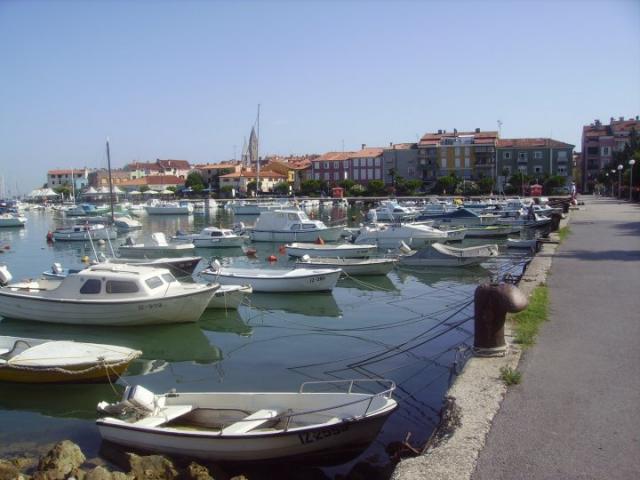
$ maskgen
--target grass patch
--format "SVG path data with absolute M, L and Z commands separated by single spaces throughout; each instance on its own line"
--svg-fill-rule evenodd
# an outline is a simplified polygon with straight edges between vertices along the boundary
M 559 241 L 562 242 L 571 234 L 571 231 L 569 226 L 564 226 L 558 230 L 558 233 Z
M 500 370 L 500 377 L 503 382 L 508 386 L 520 384 L 522 377 L 521 372 L 515 370 L 510 367 L 502 367 Z
M 512 316 L 515 326 L 515 342 L 524 346 L 525 348 L 533 345 L 540 326 L 543 322 L 548 320 L 548 311 L 549 295 L 547 286 L 543 285 L 536 287 L 530 299 L 528 307 L 523 311 Z

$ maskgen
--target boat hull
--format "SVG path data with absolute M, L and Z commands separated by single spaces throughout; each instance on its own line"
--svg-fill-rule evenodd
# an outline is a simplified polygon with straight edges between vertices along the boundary
M 130 362 L 124 364 L 103 366 L 103 365 L 94 366 L 90 365 L 85 365 L 74 368 L 67 367 L 63 370 L 57 369 L 25 369 L 19 368 L 9 365 L 0 365 L 0 382 L 23 383 L 31 384 L 54 383 L 94 383 L 115 382 L 126 370 Z
M 248 286 L 238 286 L 238 288 L 232 288 L 228 289 L 224 287 L 231 287 L 229 286 L 221 286 L 221 288 L 217 290 L 209 302 L 207 309 L 238 309 L 248 294 L 252 293 L 252 288 Z
M 240 247 L 244 244 L 244 240 L 242 237 L 230 238 L 219 238 L 193 238 L 192 243 L 198 248 L 233 248 Z
M 338 241 L 341 237 L 343 227 L 329 227 L 325 229 L 304 231 L 282 231 L 260 230 L 253 229 L 248 232 L 252 241 L 263 242 L 312 242 L 320 238 L 326 241 Z
M 158 207 L 146 206 L 145 209 L 148 215 L 188 215 L 194 212 L 187 207 Z
M 342 270 L 334 270 L 320 273 L 315 273 L 311 272 L 307 275 L 286 278 L 280 277 L 263 277 L 259 278 L 234 274 L 211 272 L 204 271 L 200 273 L 205 277 L 209 278 L 222 285 L 230 285 L 247 284 L 252 286 L 253 292 L 283 293 L 332 291 L 336 284 Z
M 342 245 L 331 248 L 330 246 L 318 246 L 314 248 L 314 246 L 302 246 L 293 244 L 291 245 L 286 245 L 286 250 L 288 255 L 294 257 L 302 257 L 307 254 L 312 257 L 333 258 L 361 258 L 368 257 L 375 254 L 377 250 L 376 245 Z
M 361 263 L 363 264 L 325 261 L 316 261 L 312 259 L 307 262 L 304 261 L 295 263 L 297 268 L 312 268 L 316 269 L 321 268 L 340 268 L 347 276 L 362 276 L 387 275 L 395 266 L 396 260 L 392 259 L 387 259 L 373 262 Z
M 106 228 L 98 230 L 77 232 L 54 232 L 53 235 L 54 240 L 59 241 L 80 241 L 99 240 L 114 240 L 117 236 L 117 232 Z

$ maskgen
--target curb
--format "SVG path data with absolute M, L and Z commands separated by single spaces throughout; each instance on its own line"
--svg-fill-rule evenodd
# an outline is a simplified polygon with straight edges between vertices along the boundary
M 499 409 L 507 389 L 500 377 L 500 369 L 504 367 L 517 368 L 522 354 L 522 348 L 513 342 L 515 332 L 511 321 L 506 321 L 505 326 L 505 338 L 507 345 L 507 351 L 504 357 L 471 357 L 445 396 L 445 403 L 449 412 L 455 412 L 457 427 L 450 435 L 440 435 L 438 431 L 442 425 L 437 428 L 435 434 L 436 442 L 421 456 L 403 460 L 398 464 L 392 475 L 392 480 L 412 480 L 418 478 L 424 478 L 450 480 L 467 480 L 471 478 L 480 452 L 483 448 L 493 420 Z M 537 286 L 545 283 L 552 263 L 552 259 L 559 245 L 557 232 L 549 235 L 553 243 L 545 243 L 529 264 L 518 285 L 528 298 Z M 559 223 L 561 228 L 567 225 L 570 217 L 568 216 Z M 447 411 L 443 411 L 442 417 L 447 417 Z

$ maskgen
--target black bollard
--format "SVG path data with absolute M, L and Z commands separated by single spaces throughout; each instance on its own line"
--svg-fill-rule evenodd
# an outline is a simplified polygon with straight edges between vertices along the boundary
M 558 231 L 559 229 L 560 222 L 562 217 L 561 214 L 557 213 L 552 213 L 551 215 L 550 230 L 552 232 Z
M 528 299 L 517 286 L 509 284 L 492 284 L 486 283 L 477 287 L 474 298 L 474 325 L 475 329 L 474 342 L 474 351 L 476 355 L 482 356 L 503 355 L 506 350 L 506 345 L 504 337 L 504 326 L 506 318 L 506 313 L 514 313 L 524 310 L 528 304 Z

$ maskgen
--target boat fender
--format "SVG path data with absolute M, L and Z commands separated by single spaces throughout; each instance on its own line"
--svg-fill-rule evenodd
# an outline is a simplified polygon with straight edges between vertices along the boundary
M 99 239 L 97 243 L 99 244 L 97 245 L 105 245 L 106 243 L 104 239 Z
M 49 231 L 48 230 L 46 237 L 47 242 L 52 242 L 54 241 L 54 237 L 53 232 Z
M 84 263 L 88 263 L 89 261 L 89 257 L 85 255 L 85 256 L 82 257 L 81 261 Z
M 302 261 L 305 262 L 310 262 L 311 258 L 308 254 L 304 254 L 301 258 Z
M 275 255 L 271 255 L 267 257 L 267 260 L 270 262 L 275 262 L 277 261 L 277 257 Z
M 52 266 L 52 273 L 57 274 L 62 274 L 63 272 L 63 270 L 61 265 L 59 262 L 55 262 Z
M 323 238 L 319 236 L 315 241 L 316 244 L 320 245 L 324 245 L 325 243 L 326 242 L 322 239 Z
M 4 286 L 8 284 L 13 278 L 6 265 L 0 265 L 0 285 Z

